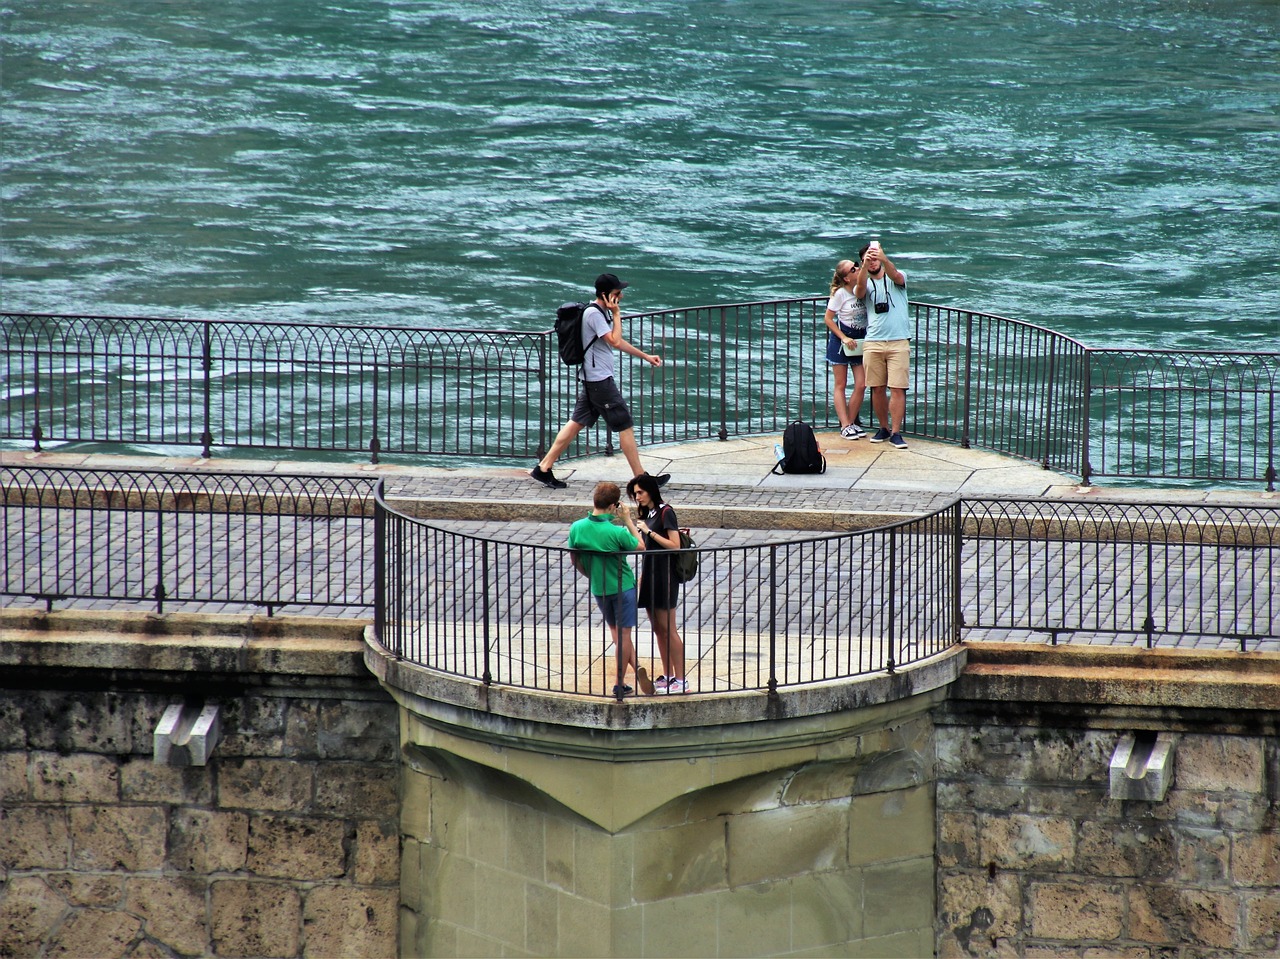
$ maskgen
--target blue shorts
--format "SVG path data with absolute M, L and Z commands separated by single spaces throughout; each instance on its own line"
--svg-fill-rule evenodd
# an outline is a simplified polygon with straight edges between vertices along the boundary
M 828 331 L 826 358 L 828 364 L 834 366 L 838 365 L 859 366 L 863 364 L 863 360 L 861 356 L 852 357 L 844 354 L 842 341 L 833 333 Z M 864 339 L 867 331 L 865 327 L 852 327 L 837 321 L 837 323 L 846 334 L 855 339 Z
M 595 596 L 595 600 L 603 615 L 607 625 L 625 628 L 635 628 L 637 621 L 637 596 L 635 587 L 621 592 Z

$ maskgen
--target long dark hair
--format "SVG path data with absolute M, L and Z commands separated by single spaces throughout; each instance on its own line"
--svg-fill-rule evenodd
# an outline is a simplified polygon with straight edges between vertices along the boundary
M 642 489 L 648 493 L 653 509 L 656 510 L 660 508 L 663 502 L 659 486 L 656 479 L 650 473 L 645 472 L 635 476 L 628 481 L 626 489 L 629 498 L 636 499 L 636 489 Z

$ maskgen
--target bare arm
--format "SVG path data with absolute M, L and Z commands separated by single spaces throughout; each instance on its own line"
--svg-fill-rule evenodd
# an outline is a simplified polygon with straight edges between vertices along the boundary
M 893 283 L 897 286 L 902 286 L 906 284 L 902 274 L 887 256 L 882 254 L 881 258 L 886 274 Z
M 856 341 L 851 338 L 841 330 L 833 312 L 829 309 L 825 311 L 824 321 L 829 331 L 835 335 L 846 345 L 852 347 Z
M 666 549 L 679 549 L 681 545 L 680 540 L 679 530 L 657 530 L 650 528 L 647 524 L 641 523 L 639 529 L 651 536 Z
M 626 340 L 622 334 L 620 303 L 616 297 L 610 297 L 605 304 L 612 312 L 613 320 L 611 330 L 602 337 L 611 347 L 619 349 L 623 352 L 641 359 L 656 367 L 662 364 L 661 356 L 646 353 Z
M 630 508 L 624 504 L 619 504 L 618 513 L 621 517 L 628 531 L 637 539 L 638 543 L 637 550 L 642 552 L 646 549 L 644 538 L 640 533 L 632 516 Z

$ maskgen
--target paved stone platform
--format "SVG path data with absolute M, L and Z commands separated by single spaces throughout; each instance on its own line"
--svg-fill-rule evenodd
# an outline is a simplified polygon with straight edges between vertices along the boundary
M 645 448 L 640 454 L 649 473 L 671 472 L 672 480 L 663 495 L 683 511 L 698 509 L 697 525 L 760 529 L 791 528 L 824 530 L 883 524 L 897 517 L 931 512 L 959 497 L 1042 497 L 1081 502 L 1091 501 L 1238 504 L 1280 504 L 1280 492 L 1231 488 L 1157 488 L 1142 486 L 1081 486 L 1078 480 L 1008 456 L 909 437 L 910 448 L 904 451 L 865 440 L 851 441 L 830 430 L 816 434 L 829 466 L 821 475 L 772 475 L 778 435 L 702 441 Z M 402 462 L 377 464 L 294 459 L 246 459 L 104 454 L 55 449 L 39 453 L 0 449 L 0 467 L 36 466 L 187 471 L 378 476 L 386 479 L 389 497 L 432 502 L 433 517 L 471 519 L 527 518 L 559 521 L 565 516 L 578 517 L 597 481 L 608 479 L 623 485 L 630 475 L 626 460 L 620 453 L 559 461 L 554 472 L 569 484 L 565 490 L 550 490 L 530 479 L 527 465 L 414 466 Z M 713 522 L 715 510 L 729 511 L 722 522 Z

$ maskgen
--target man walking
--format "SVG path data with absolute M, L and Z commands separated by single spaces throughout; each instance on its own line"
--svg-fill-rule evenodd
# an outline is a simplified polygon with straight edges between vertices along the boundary
M 624 683 L 628 664 L 634 670 L 638 686 L 645 695 L 653 695 L 654 686 L 645 669 L 639 666 L 632 636 L 637 623 L 637 598 L 635 573 L 625 553 L 645 548 L 629 508 L 621 503 L 621 490 L 617 484 L 605 481 L 595 486 L 591 513 L 570 526 L 568 540 L 575 566 L 589 577 L 591 592 L 604 617 L 617 651 L 616 683 L 612 694 L 619 699 L 632 693 L 632 687 Z M 622 518 L 624 526 L 620 527 L 614 521 L 616 515 Z
M 618 435 L 619 445 L 634 475 L 644 473 L 634 435 L 634 422 L 614 378 L 614 350 L 618 349 L 658 367 L 662 364 L 661 356 L 648 354 L 628 342 L 622 335 L 620 303 L 625 288 L 629 285 L 610 272 L 597 277 L 595 283 L 596 300 L 586 307 L 582 320 L 582 333 L 585 355 L 581 372 L 582 384 L 575 407 L 568 422 L 561 428 L 546 454 L 529 473 L 532 478 L 552 489 L 565 488 L 567 484 L 553 475 L 553 464 L 583 428 L 591 427 L 601 415 L 610 429 Z M 660 487 L 669 480 L 669 473 L 655 476 Z
M 854 288 L 854 297 L 865 298 L 868 325 L 863 350 L 863 362 L 867 386 L 871 389 L 873 410 L 879 423 L 879 429 L 869 438 L 872 443 L 888 441 L 897 449 L 906 450 L 908 445 L 900 433 L 905 415 L 906 392 L 909 385 L 910 325 L 905 274 L 898 270 L 884 253 L 878 241 L 872 241 L 859 252 L 861 261 Z

